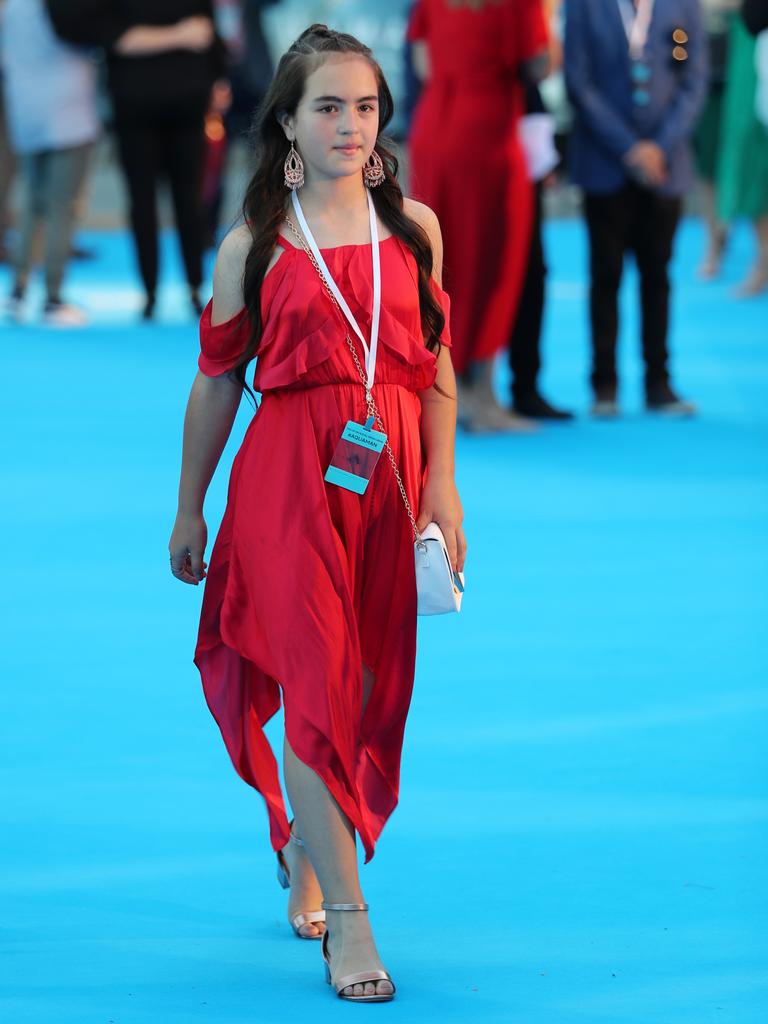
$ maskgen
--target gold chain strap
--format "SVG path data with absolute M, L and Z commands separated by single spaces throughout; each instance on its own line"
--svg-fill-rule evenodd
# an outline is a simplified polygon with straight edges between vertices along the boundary
M 298 240 L 319 275 L 325 290 L 340 315 L 345 326 L 345 337 L 365 390 L 368 415 L 373 416 L 386 437 L 386 431 L 371 391 L 368 386 L 366 374 L 362 367 L 346 326 L 346 319 L 321 270 L 313 253 L 291 218 L 286 216 L 286 222 Z M 385 446 L 413 532 L 415 541 L 421 541 L 421 536 L 416 526 L 415 518 L 393 453 L 387 437 L 385 441 Z

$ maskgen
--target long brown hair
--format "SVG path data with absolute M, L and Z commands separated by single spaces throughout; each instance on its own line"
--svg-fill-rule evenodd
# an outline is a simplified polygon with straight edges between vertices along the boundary
M 376 78 L 379 103 L 379 134 L 375 146 L 384 166 L 385 180 L 371 192 L 380 221 L 412 251 L 418 270 L 418 287 L 422 329 L 428 350 L 439 353 L 445 317 L 430 285 L 434 257 L 429 239 L 423 228 L 403 212 L 403 194 L 397 180 L 398 162 L 382 132 L 391 119 L 394 110 L 392 96 L 381 69 L 368 48 L 353 36 L 335 31 L 321 24 L 313 24 L 301 34 L 279 61 L 273 81 L 256 115 L 254 130 L 258 163 L 246 191 L 242 209 L 243 217 L 251 232 L 252 243 L 245 262 L 243 292 L 250 323 L 248 342 L 234 373 L 242 387 L 253 395 L 245 380 L 245 369 L 251 358 L 256 355 L 263 328 L 261 316 L 261 288 L 284 217 L 285 202 L 288 192 L 284 182 L 284 163 L 287 152 L 287 139 L 277 117 L 286 114 L 293 115 L 303 95 L 307 77 L 332 53 L 358 54 L 369 62 Z

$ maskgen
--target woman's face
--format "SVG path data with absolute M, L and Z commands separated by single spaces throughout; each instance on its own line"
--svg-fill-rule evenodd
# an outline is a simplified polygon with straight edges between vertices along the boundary
M 332 54 L 306 79 L 304 93 L 293 117 L 287 115 L 282 122 L 288 139 L 294 141 L 304 163 L 306 181 L 327 180 L 360 173 L 370 156 L 378 136 L 379 110 L 377 82 L 372 68 L 365 59 L 356 55 Z

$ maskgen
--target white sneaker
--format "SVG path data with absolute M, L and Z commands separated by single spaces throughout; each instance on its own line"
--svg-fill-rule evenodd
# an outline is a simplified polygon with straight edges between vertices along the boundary
M 69 303 L 63 302 L 49 302 L 45 306 L 43 312 L 43 322 L 48 326 L 68 328 L 73 327 L 81 327 L 88 324 L 88 317 L 84 310 Z
M 617 419 L 620 415 L 620 408 L 616 399 L 604 398 L 596 398 L 593 403 L 590 409 L 590 413 L 592 417 L 600 419 Z
M 667 383 L 651 389 L 646 396 L 646 409 L 650 412 L 673 417 L 694 417 L 698 411 L 694 403 L 681 398 Z

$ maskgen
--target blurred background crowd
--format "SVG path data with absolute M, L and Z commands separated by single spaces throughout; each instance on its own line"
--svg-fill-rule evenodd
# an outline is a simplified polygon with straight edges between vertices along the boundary
M 690 417 L 697 409 L 673 387 L 668 368 L 669 264 L 682 215 L 701 216 L 707 229 L 698 275 L 713 280 L 728 257 L 730 225 L 744 217 L 754 226 L 754 256 L 750 271 L 731 298 L 741 302 L 768 291 L 768 0 L 324 0 L 0 0 L 0 259 L 9 266 L 5 320 L 72 328 L 89 326 L 89 310 L 68 301 L 65 285 L 69 261 L 100 258 L 78 242 L 78 226 L 130 229 L 142 298 L 137 318 L 155 319 L 161 276 L 158 235 L 165 226 L 176 232 L 187 285 L 190 317 L 202 312 L 212 251 L 236 218 L 251 159 L 249 125 L 280 54 L 312 20 L 358 35 L 373 48 L 394 93 L 397 115 L 389 130 L 400 146 L 404 188 L 437 211 L 445 240 L 445 286 L 450 294 L 461 425 L 473 432 L 531 431 L 541 421 L 573 418 L 538 389 L 547 277 L 543 222 L 547 216 L 583 216 L 587 237 L 593 416 L 614 417 L 620 413 L 616 350 L 619 316 L 618 296 L 626 254 L 632 253 L 639 273 L 645 400 L 648 411 Z M 509 364 L 510 403 L 499 401 L 493 375 L 500 357 Z M 38 269 L 45 286 L 42 309 L 30 305 L 29 279 Z

